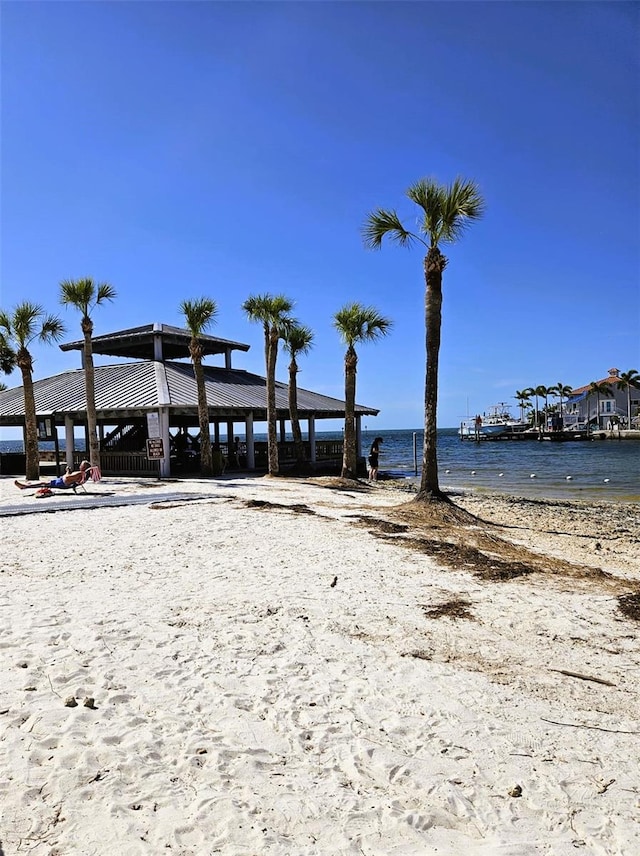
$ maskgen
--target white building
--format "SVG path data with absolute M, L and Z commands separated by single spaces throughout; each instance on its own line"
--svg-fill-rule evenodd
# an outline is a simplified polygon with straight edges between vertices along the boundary
M 599 429 L 608 429 L 618 424 L 627 428 L 629 405 L 630 401 L 631 418 L 633 427 L 640 410 L 640 375 L 637 381 L 638 387 L 631 385 L 627 388 L 623 381 L 618 368 L 610 368 L 607 377 L 584 386 L 574 389 L 567 399 L 564 409 L 564 422 L 565 428 L 590 426 Z

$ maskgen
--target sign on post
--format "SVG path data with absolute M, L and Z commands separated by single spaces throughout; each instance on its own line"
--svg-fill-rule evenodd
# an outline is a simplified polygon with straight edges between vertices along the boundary
M 154 438 L 150 438 L 146 440 L 147 458 L 149 460 L 156 460 L 165 458 L 163 439 L 159 437 Z
M 147 414 L 147 436 L 150 438 L 157 438 L 161 437 L 158 413 L 152 411 Z
M 55 425 L 51 417 L 37 417 L 38 439 L 40 441 L 51 441 L 55 439 L 56 435 Z

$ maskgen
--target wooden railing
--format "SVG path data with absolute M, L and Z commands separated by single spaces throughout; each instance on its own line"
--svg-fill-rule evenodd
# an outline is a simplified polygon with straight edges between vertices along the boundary
M 157 460 L 148 460 L 145 452 L 116 452 L 101 450 L 100 455 L 101 470 L 104 475 L 158 476 L 159 472 L 159 464 Z M 334 464 L 339 470 L 343 453 L 343 445 L 341 440 L 316 440 L 316 460 L 318 464 L 329 465 Z M 268 470 L 268 447 L 265 441 L 257 441 L 254 446 L 255 454 L 255 470 Z M 295 445 L 291 440 L 278 444 L 279 462 L 285 465 L 295 463 Z M 85 452 L 73 452 L 73 468 L 78 469 L 82 460 L 87 456 Z M 53 452 L 42 452 L 41 460 L 56 460 Z M 304 441 L 305 460 L 310 460 L 310 445 L 308 441 Z M 224 456 L 228 458 L 227 443 L 221 443 L 220 448 Z M 64 452 L 61 452 L 61 461 L 64 467 L 65 458 Z
M 102 451 L 99 456 L 102 474 L 117 475 L 130 475 L 159 476 L 159 464 L 157 460 L 148 460 L 145 452 L 108 452 Z M 74 461 L 73 468 L 78 469 L 81 461 L 85 458 L 83 454 L 74 453 Z

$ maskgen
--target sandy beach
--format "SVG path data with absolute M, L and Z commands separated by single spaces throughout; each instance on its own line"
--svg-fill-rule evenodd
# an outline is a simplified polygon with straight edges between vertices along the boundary
M 437 514 L 421 511 L 396 484 L 350 485 L 331 479 L 228 478 L 163 482 L 106 478 L 76 496 L 69 492 L 40 500 L 0 478 L 1 619 L 0 852 L 53 856 L 200 854 L 304 856 L 428 854 L 478 856 L 633 856 L 640 852 L 640 641 L 640 506 L 574 503 L 467 494 L 454 497 L 456 507 Z

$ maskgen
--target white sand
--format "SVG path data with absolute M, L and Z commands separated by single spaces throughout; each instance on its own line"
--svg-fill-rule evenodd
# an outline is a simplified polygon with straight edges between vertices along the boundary
M 456 500 L 478 516 L 514 525 L 482 541 L 502 554 L 498 534 L 528 546 L 539 554 L 539 572 L 501 581 L 480 578 L 467 558 L 447 562 L 415 547 L 415 538 L 448 539 L 457 532 L 463 545 L 474 542 L 474 530 L 420 527 L 385 534 L 375 520 L 402 522 L 396 508 L 408 495 L 382 485 L 360 491 L 329 488 L 334 483 L 245 478 L 158 484 L 107 478 L 81 495 L 39 500 L 0 478 L 0 514 L 27 509 L 42 513 L 0 517 L 1 582 L 0 851 L 41 856 L 205 854 L 302 856 L 306 854 L 450 854 L 454 856 L 560 856 L 577 853 L 634 856 L 640 852 L 639 624 L 618 610 L 618 595 L 640 591 L 639 507 L 550 505 L 471 497 Z M 426 611 L 453 599 L 466 599 L 471 618 L 428 617 Z M 142 500 L 143 504 L 87 509 L 97 495 L 114 500 Z M 558 556 L 603 569 L 614 576 L 565 569 Z M 207 498 L 157 503 L 179 492 Z M 612 686 L 563 674 L 558 669 L 607 680 Z M 278 508 L 251 507 L 250 500 L 273 502 Z

